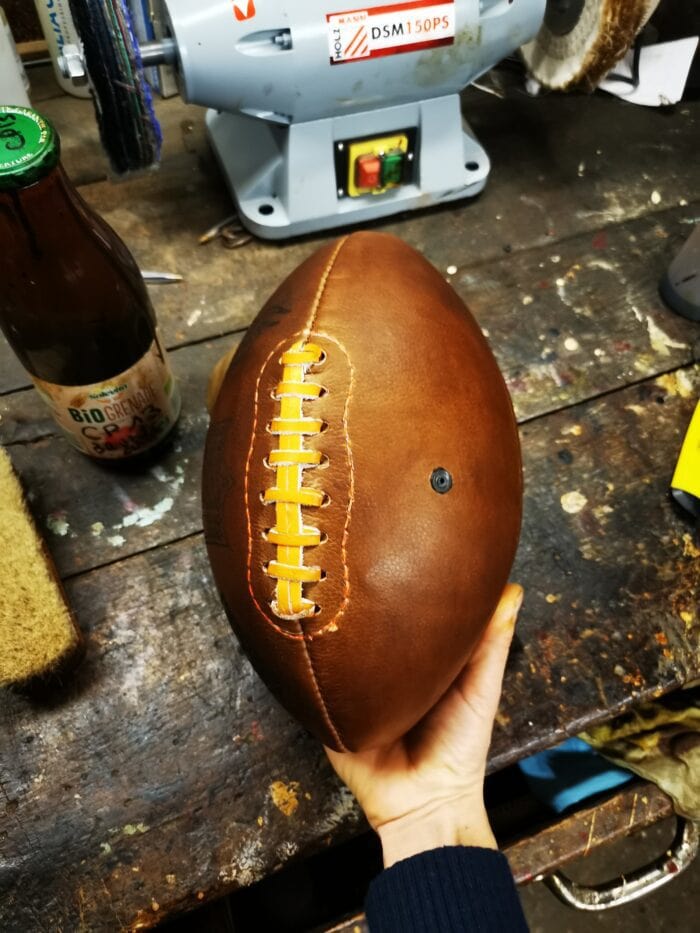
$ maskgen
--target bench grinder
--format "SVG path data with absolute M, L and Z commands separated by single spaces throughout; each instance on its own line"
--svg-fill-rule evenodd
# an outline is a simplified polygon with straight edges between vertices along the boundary
M 143 69 L 159 63 L 174 64 L 183 99 L 208 108 L 206 120 L 211 141 L 245 225 L 259 236 L 274 239 L 372 219 L 475 195 L 485 187 L 490 160 L 462 117 L 459 94 L 470 82 L 539 34 L 547 18 L 556 26 L 563 13 L 567 30 L 599 0 L 370 0 L 362 6 L 348 0 L 164 0 L 164 39 L 138 46 L 125 0 L 70 0 L 84 50 L 66 48 L 63 69 L 79 81 L 86 69 L 94 90 L 102 139 L 117 173 L 149 166 L 159 159 L 159 131 Z
M 183 99 L 208 108 L 206 120 L 211 142 L 246 226 L 262 238 L 281 238 L 335 226 L 369 221 L 383 216 L 475 195 L 483 189 L 489 172 L 489 158 L 462 119 L 459 94 L 469 83 L 536 35 L 544 18 L 545 0 L 372 0 L 361 7 L 352 0 L 165 0 L 167 39 L 138 47 L 124 0 L 71 0 L 72 11 L 83 42 L 85 63 L 96 97 L 103 142 L 117 172 L 144 167 L 157 160 L 157 132 L 143 69 L 158 63 L 173 63 Z M 81 75 L 80 52 L 68 49 L 63 66 L 73 77 Z M 138 108 L 128 98 L 135 88 L 145 102 Z

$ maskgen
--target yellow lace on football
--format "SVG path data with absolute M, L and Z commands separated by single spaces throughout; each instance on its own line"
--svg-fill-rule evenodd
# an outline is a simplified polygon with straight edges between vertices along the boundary
M 306 448 L 307 438 L 320 434 L 324 428 L 324 421 L 305 415 L 304 403 L 318 399 L 324 392 L 324 386 L 307 379 L 310 367 L 324 360 L 324 351 L 317 345 L 300 340 L 282 355 L 283 377 L 273 396 L 280 401 L 280 414 L 269 423 L 267 431 L 279 438 L 279 447 L 270 453 L 265 464 L 275 472 L 275 485 L 263 493 L 264 503 L 274 503 L 276 508 L 276 525 L 265 534 L 268 541 L 277 547 L 276 559 L 266 565 L 266 573 L 276 580 L 275 596 L 271 604 L 272 611 L 281 619 L 299 619 L 314 615 L 317 611 L 315 602 L 304 596 L 304 584 L 319 582 L 324 575 L 320 566 L 305 566 L 304 548 L 318 546 L 322 541 L 321 531 L 314 527 L 303 524 L 302 507 L 320 507 L 325 500 L 322 492 L 304 486 L 304 471 L 320 465 L 323 459 L 321 452 Z

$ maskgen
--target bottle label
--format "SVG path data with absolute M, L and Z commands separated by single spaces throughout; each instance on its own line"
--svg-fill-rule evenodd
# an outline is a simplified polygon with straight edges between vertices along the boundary
M 118 459 L 138 454 L 147 450 L 164 438 L 176 422 L 180 411 L 180 395 L 164 352 L 157 337 L 147 352 L 134 366 L 105 382 L 86 386 L 68 386 L 58 385 L 33 378 L 36 388 L 50 408 L 57 423 L 73 446 L 91 456 L 103 459 Z

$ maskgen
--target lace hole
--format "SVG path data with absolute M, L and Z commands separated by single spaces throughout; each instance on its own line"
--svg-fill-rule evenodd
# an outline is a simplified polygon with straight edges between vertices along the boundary
M 326 493 L 325 492 L 320 508 L 324 508 L 328 507 L 331 503 L 331 496 Z

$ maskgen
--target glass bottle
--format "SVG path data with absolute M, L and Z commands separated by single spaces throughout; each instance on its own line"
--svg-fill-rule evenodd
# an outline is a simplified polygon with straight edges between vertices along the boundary
M 59 164 L 59 138 L 50 123 L 33 109 L 0 105 L 0 327 L 69 441 L 82 452 L 99 459 L 121 459 L 142 453 L 158 444 L 176 424 L 180 408 L 179 393 L 157 333 L 155 316 L 141 273 L 123 241 L 83 200 Z

